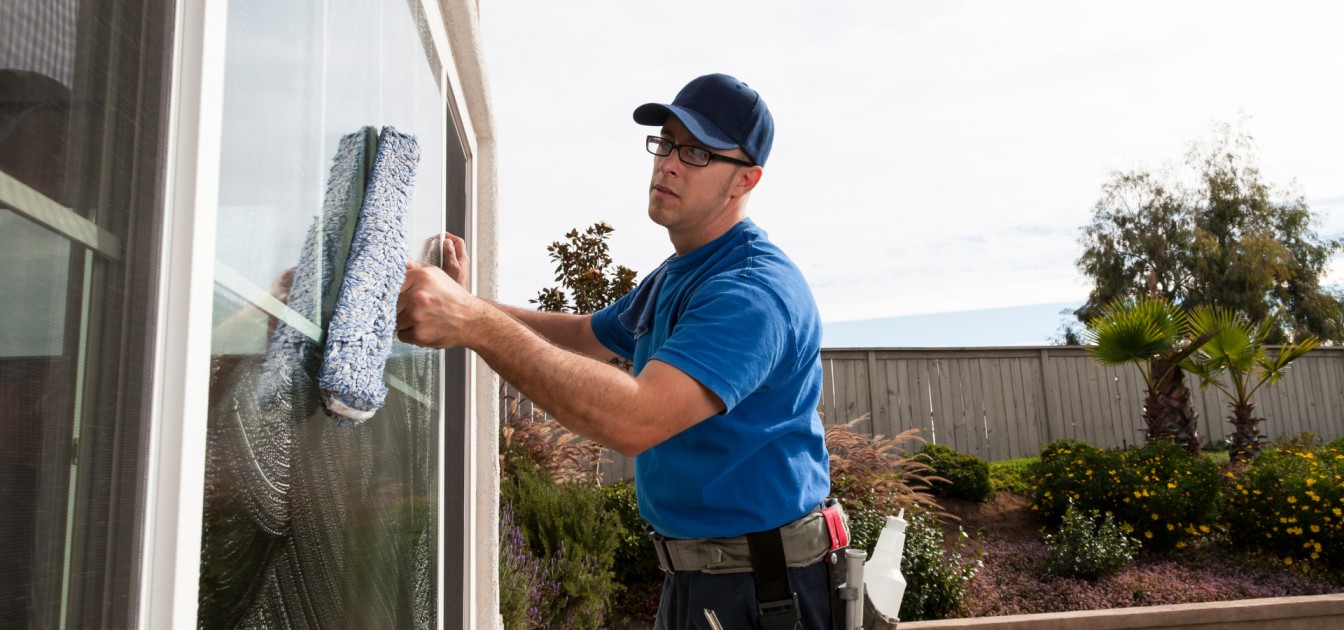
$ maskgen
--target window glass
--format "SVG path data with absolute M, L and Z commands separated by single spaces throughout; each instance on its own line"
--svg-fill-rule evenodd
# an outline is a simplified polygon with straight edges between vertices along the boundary
M 356 426 L 338 426 L 323 410 L 314 381 L 339 284 L 380 128 L 390 126 L 419 140 L 420 157 L 411 197 L 406 246 L 412 258 L 420 257 L 424 238 L 441 232 L 445 223 L 446 110 L 436 75 L 438 62 L 423 42 L 416 3 L 378 1 L 283 3 L 255 0 L 231 1 L 227 32 L 205 500 L 198 621 L 201 627 L 423 627 L 436 625 L 438 449 L 441 398 L 440 354 L 396 343 L 385 372 L 387 402 L 373 417 Z
M 133 625 L 143 501 L 144 454 L 147 441 L 160 230 L 162 213 L 163 137 L 172 17 L 169 3 L 156 1 L 6 0 L 0 3 L 0 298 L 0 529 L 0 626 L 20 628 L 127 627 Z

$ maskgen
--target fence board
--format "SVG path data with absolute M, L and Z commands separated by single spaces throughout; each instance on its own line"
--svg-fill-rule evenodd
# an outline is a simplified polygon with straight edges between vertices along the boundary
M 1017 360 L 1009 361 L 1005 371 L 1008 375 L 1011 383 L 1011 400 L 1016 421 L 1010 429 L 999 439 L 1001 443 L 1006 442 L 1007 451 L 1000 456 L 1007 458 L 1008 453 L 1023 452 L 1021 435 L 1022 429 L 1031 423 L 1031 416 L 1027 413 L 1026 394 L 1023 382 L 1022 369 L 1025 361 Z
M 933 442 L 934 424 L 932 419 L 933 405 L 931 397 L 932 388 L 929 378 L 929 367 L 930 361 L 926 359 L 918 359 L 912 363 L 913 375 L 917 403 L 916 415 L 923 439 Z
M 1061 365 L 1057 358 L 1052 356 L 1053 360 L 1043 366 L 1043 372 L 1050 376 L 1047 386 L 1047 392 L 1050 397 L 1053 412 L 1050 421 L 1050 428 L 1047 438 L 1047 442 L 1063 439 L 1066 434 L 1066 419 L 1067 413 L 1061 392 Z
M 985 459 L 1000 456 L 998 452 L 1001 448 L 1002 438 L 1010 428 L 998 411 L 1001 402 L 995 398 L 989 383 L 995 372 L 992 366 L 993 360 L 978 358 L 974 360 L 972 374 L 973 386 L 978 388 L 977 395 L 979 402 L 979 407 L 976 411 L 978 421 L 976 438 L 979 449 Z

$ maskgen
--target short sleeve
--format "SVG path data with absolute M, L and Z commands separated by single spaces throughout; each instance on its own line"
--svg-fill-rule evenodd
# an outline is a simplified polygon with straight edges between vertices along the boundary
M 715 393 L 730 411 L 745 398 L 767 383 L 789 346 L 791 338 L 787 312 L 776 293 L 752 280 L 736 277 L 714 279 L 696 291 L 679 317 L 668 339 L 650 358 L 667 363 L 684 372 Z
M 633 334 L 622 326 L 618 318 L 619 313 L 623 312 L 628 306 L 637 291 L 631 291 L 613 303 L 593 314 L 590 319 L 590 325 L 597 339 L 605 347 L 627 361 L 633 361 L 635 350 L 635 340 Z

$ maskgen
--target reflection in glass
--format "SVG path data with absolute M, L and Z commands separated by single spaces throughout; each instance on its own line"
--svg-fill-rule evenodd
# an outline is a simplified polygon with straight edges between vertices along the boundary
M 172 25 L 171 3 L 154 0 L 107 2 L 99 0 L 5 0 L 0 3 L 0 557 L 0 628 L 121 628 L 135 625 L 150 399 L 162 200 L 163 155 Z
M 198 623 L 200 627 L 365 628 L 412 628 L 436 626 L 438 450 L 440 406 L 439 354 L 397 343 L 384 373 L 390 390 L 383 408 L 357 427 L 340 427 L 321 410 L 315 378 L 377 139 L 372 127 L 393 126 L 418 138 L 422 155 L 408 220 L 412 241 L 443 229 L 445 107 L 412 14 L 403 2 L 285 3 L 239 0 L 230 3 L 217 239 L 216 282 Z

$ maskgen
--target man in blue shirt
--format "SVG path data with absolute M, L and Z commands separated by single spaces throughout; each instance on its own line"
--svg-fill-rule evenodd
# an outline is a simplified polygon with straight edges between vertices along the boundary
M 634 110 L 636 123 L 660 128 L 645 141 L 654 158 L 648 205 L 649 218 L 667 230 L 675 252 L 631 293 L 592 316 L 542 312 L 497 305 L 474 298 L 449 277 L 466 279 L 467 260 L 461 239 L 448 237 L 444 267 L 412 266 L 397 307 L 400 339 L 431 347 L 467 347 L 477 352 L 504 378 L 566 427 L 636 460 L 636 486 L 641 516 L 651 524 L 660 562 L 667 573 L 657 623 L 659 628 L 707 627 L 710 612 L 725 627 L 830 627 L 832 610 L 824 556 L 847 539 L 837 511 L 820 509 L 829 491 L 829 462 L 817 408 L 822 384 L 819 317 L 812 294 L 799 270 L 746 214 L 747 198 L 761 179 L 773 140 L 773 118 L 761 97 L 747 85 L 728 75 L 714 74 L 693 79 L 670 104 L 649 103 Z M 633 362 L 633 376 L 605 363 L 616 355 Z

